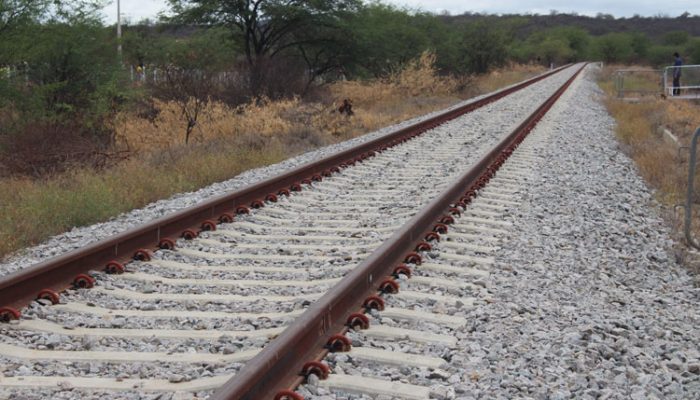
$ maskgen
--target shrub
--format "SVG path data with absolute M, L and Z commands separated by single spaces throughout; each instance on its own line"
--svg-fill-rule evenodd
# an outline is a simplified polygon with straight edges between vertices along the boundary
M 39 177 L 64 171 L 74 166 L 88 166 L 95 169 L 100 169 L 122 158 L 124 154 L 114 153 L 109 149 L 109 143 L 101 139 L 105 139 L 98 135 L 86 134 L 84 129 L 79 122 L 65 123 L 41 121 L 32 121 L 25 124 L 17 131 L 0 137 L 0 166 L 5 174 Z

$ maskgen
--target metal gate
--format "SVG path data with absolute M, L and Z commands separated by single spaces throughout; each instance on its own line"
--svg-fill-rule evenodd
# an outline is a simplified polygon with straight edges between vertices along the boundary
M 679 67 L 671 66 L 665 67 L 663 71 L 663 93 L 667 98 L 686 99 L 700 99 L 700 65 L 684 65 Z M 677 89 L 676 93 L 674 93 L 673 81 L 673 74 L 676 69 L 680 69 L 681 74 L 680 81 L 680 85 Z

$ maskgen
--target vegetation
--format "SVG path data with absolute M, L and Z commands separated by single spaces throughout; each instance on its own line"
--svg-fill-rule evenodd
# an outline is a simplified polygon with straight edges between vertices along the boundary
M 629 63 L 668 64 L 677 50 L 690 62 L 700 62 L 700 34 L 696 17 L 627 19 L 625 29 L 618 26 L 622 21 L 604 16 L 589 18 L 554 13 L 548 16 L 437 15 L 393 6 L 378 1 L 342 0 L 169 0 L 172 17 L 126 26 L 120 44 L 114 36 L 114 26 L 105 26 L 98 14 L 100 3 L 96 0 L 0 0 L 0 194 L 0 217 L 6 238 L 0 238 L 0 255 L 77 225 L 96 222 L 178 191 L 188 190 L 320 145 L 355 136 L 385 125 L 446 106 L 458 100 L 519 80 L 550 65 L 589 59 Z M 352 117 L 333 112 L 345 98 L 353 102 L 355 113 Z M 23 222 L 40 218 L 43 225 L 32 228 Z M 650 28 L 664 25 L 662 33 Z
M 680 209 L 674 209 L 676 205 L 684 203 L 687 189 L 688 157 L 687 153 L 694 131 L 700 124 L 700 115 L 697 110 L 699 104 L 688 101 L 668 101 L 658 98 L 651 98 L 641 102 L 628 102 L 617 98 L 614 90 L 613 77 L 614 67 L 606 67 L 601 74 L 599 82 L 607 94 L 605 103 L 609 111 L 616 121 L 616 132 L 622 148 L 635 162 L 640 173 L 655 191 L 656 199 L 673 211 L 671 218 L 680 230 L 683 219 Z M 675 135 L 679 143 L 664 139 L 663 129 L 668 129 Z M 700 176 L 695 183 L 695 204 L 700 198 Z M 696 210 L 694 225 L 697 236 L 700 219 Z M 655 84 L 654 77 L 649 77 L 648 85 Z M 700 265 L 695 265 L 695 273 L 700 272 Z
M 179 106 L 173 102 L 156 101 L 159 112 L 152 120 L 137 117 L 132 110 L 126 110 L 117 115 L 115 124 L 117 133 L 115 147 L 122 149 L 129 148 L 131 157 L 110 168 L 102 170 L 75 168 L 43 178 L 16 176 L 0 180 L 0 255 L 4 255 L 78 226 L 95 223 L 180 192 L 195 190 L 206 185 L 229 178 L 248 169 L 270 164 L 314 148 L 348 139 L 379 128 L 452 105 L 455 101 L 520 81 L 543 70 L 536 67 L 524 67 L 495 70 L 472 80 L 467 86 L 463 81 L 440 77 L 432 64 L 433 58 L 427 55 L 379 81 L 345 81 L 329 85 L 327 91 L 313 100 L 292 99 L 253 101 L 232 110 L 222 102 L 210 102 L 203 110 L 189 144 L 173 139 L 171 132 L 182 127 Z M 353 98 L 355 115 L 350 117 L 333 111 L 333 99 Z

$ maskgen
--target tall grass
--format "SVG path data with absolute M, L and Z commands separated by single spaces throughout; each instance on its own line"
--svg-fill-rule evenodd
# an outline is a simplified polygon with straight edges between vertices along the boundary
M 274 163 L 307 150 L 353 137 L 419 115 L 446 107 L 465 97 L 513 83 L 541 71 L 534 68 L 519 68 L 515 71 L 503 71 L 471 79 L 459 79 L 439 76 L 435 70 L 432 56 L 428 54 L 382 80 L 367 82 L 342 82 L 332 85 L 314 101 L 295 99 L 276 101 L 262 100 L 233 109 L 219 103 L 211 103 L 195 130 L 192 144 L 184 146 L 184 126 L 176 105 L 155 101 L 160 113 L 150 119 L 138 117 L 136 112 L 121 114 L 114 121 L 117 134 L 115 148 L 132 152 L 130 158 L 111 168 L 101 171 L 77 168 L 44 179 L 0 178 L 0 257 L 76 227 L 107 220 L 119 214 L 180 192 L 191 191 L 215 182 L 230 178 L 246 170 Z M 355 114 L 350 117 L 334 112 L 341 100 L 347 98 L 353 101 Z

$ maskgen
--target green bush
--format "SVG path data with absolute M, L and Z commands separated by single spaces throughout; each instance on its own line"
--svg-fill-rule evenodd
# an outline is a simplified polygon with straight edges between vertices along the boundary
M 663 37 L 663 44 L 671 46 L 680 46 L 688 42 L 690 36 L 688 32 L 684 31 L 673 31 L 666 33 Z
M 688 42 L 686 50 L 686 63 L 691 64 L 695 64 L 700 65 L 700 38 L 695 38 Z
M 460 47 L 459 49 L 463 57 L 463 62 L 468 72 L 477 73 L 485 73 L 491 68 L 503 65 L 507 59 L 507 36 L 504 30 L 499 27 L 494 26 L 485 22 L 479 22 L 466 27 L 463 32 Z
M 618 33 L 612 33 L 594 38 L 593 47 L 592 55 L 596 58 L 608 63 L 624 63 L 629 62 L 633 59 L 634 55 L 632 43 L 632 38 L 630 34 Z
M 677 50 L 676 46 L 658 45 L 654 45 L 649 49 L 647 59 L 649 64 L 653 66 L 658 68 L 666 66 L 672 65 L 674 61 L 673 53 Z
M 124 80 L 126 74 L 120 63 L 113 31 L 104 27 L 98 17 L 82 8 L 78 8 L 74 14 L 62 9 L 60 16 L 54 16 L 43 22 L 28 21 L 23 25 L 15 28 L 12 44 L 1 47 L 9 62 L 18 72 L 0 85 L 0 157 L 0 166 L 12 173 L 39 175 L 61 170 L 70 165 L 88 163 L 96 166 L 104 164 L 97 157 L 114 140 L 112 117 L 131 97 L 130 87 Z M 53 151 L 44 148 L 42 142 L 53 143 Z M 16 157 L 25 153 L 27 157 Z

